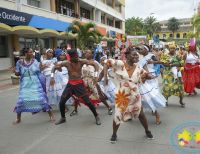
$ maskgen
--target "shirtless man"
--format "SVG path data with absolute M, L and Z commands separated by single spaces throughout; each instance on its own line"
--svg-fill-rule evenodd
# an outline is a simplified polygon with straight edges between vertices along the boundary
M 62 67 L 66 67 L 68 70 L 69 76 L 69 80 L 62 94 L 61 99 L 59 103 L 60 110 L 61 116 L 60 120 L 54 124 L 58 125 L 63 123 L 66 122 L 65 113 L 65 104 L 68 99 L 72 96 L 74 96 L 79 99 L 78 100 L 86 105 L 87 105 L 94 115 L 96 120 L 96 124 L 101 126 L 101 122 L 99 117 L 94 106 L 89 99 L 89 97 L 85 88 L 84 85 L 82 78 L 81 79 L 82 73 L 82 68 L 84 64 L 91 65 L 95 67 L 95 75 L 97 80 L 98 78 L 98 65 L 92 61 L 85 60 L 83 59 L 79 59 L 78 54 L 76 49 L 72 49 L 68 51 L 68 53 L 70 57 L 70 61 L 65 61 L 60 64 L 58 64 L 52 69 L 51 80 L 51 84 L 54 84 L 54 76 L 53 72 L 55 72 L 55 69 L 59 69 Z

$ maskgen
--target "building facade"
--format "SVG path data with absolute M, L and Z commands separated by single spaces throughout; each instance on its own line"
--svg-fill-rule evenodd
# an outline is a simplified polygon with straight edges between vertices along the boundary
M 25 47 L 29 47 L 34 48 L 38 45 L 41 48 L 54 48 L 58 46 L 69 44 L 74 45 L 73 43 L 75 38 L 71 35 L 66 36 L 66 30 L 74 20 L 78 20 L 82 23 L 93 22 L 98 26 L 96 27 L 102 35 L 110 37 L 121 37 L 125 32 L 125 0 L 1 0 L 0 7 L 0 70 L 6 69 L 13 65 L 13 51 L 19 51 Z
M 185 18 L 183 19 L 179 19 L 180 25 L 180 27 L 178 31 L 174 33 L 174 37 L 173 38 L 173 33 L 167 28 L 168 26 L 167 27 L 168 23 L 168 20 L 162 21 L 159 22 L 161 26 L 161 31 L 160 31 L 156 33 L 159 37 L 161 39 L 169 39 L 167 38 L 182 39 L 187 38 L 187 34 L 193 30 L 192 24 L 191 22 L 191 18 Z

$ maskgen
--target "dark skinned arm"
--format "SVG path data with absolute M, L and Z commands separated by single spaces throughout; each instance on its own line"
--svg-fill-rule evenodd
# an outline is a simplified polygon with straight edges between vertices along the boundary
M 108 67 L 106 63 L 105 62 L 103 70 L 104 80 L 104 85 L 108 85 L 108 75 L 107 77 L 108 71 Z
M 96 72 L 100 71 L 99 70 L 99 67 L 97 63 L 91 60 L 82 59 L 80 60 L 83 66 L 84 64 L 94 66 Z
M 64 61 L 60 64 L 55 64 L 52 69 L 51 71 L 51 75 L 53 72 L 54 75 L 55 72 L 55 70 L 61 70 L 62 67 L 68 67 L 68 61 Z M 50 85 L 54 85 L 55 83 L 54 76 L 53 77 L 51 76 Z

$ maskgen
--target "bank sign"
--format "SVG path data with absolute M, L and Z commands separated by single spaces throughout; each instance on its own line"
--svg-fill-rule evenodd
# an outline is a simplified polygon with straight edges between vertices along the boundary
M 15 11 L 2 8 L 0 8 L 0 21 L 1 23 L 5 23 L 5 24 L 13 26 L 20 25 L 28 25 L 32 17 L 33 16 L 28 14 Z
M 36 28 L 45 29 L 50 29 L 60 31 L 66 31 L 66 30 L 70 25 L 70 23 L 61 21 L 48 18 L 47 18 L 40 16 L 33 15 L 26 13 L 16 11 L 3 8 L 0 7 L 0 23 L 2 23 L 6 24 L 10 26 L 21 26 L 19 25 L 26 26 L 31 26 Z

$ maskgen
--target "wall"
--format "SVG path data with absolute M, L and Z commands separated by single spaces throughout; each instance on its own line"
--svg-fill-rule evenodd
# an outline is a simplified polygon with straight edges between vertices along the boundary
M 9 56 L 8 58 L 0 58 L 0 70 L 5 70 L 11 67 L 11 64 Z
M 50 0 L 41 0 L 40 3 L 40 7 L 47 10 L 50 10 Z

